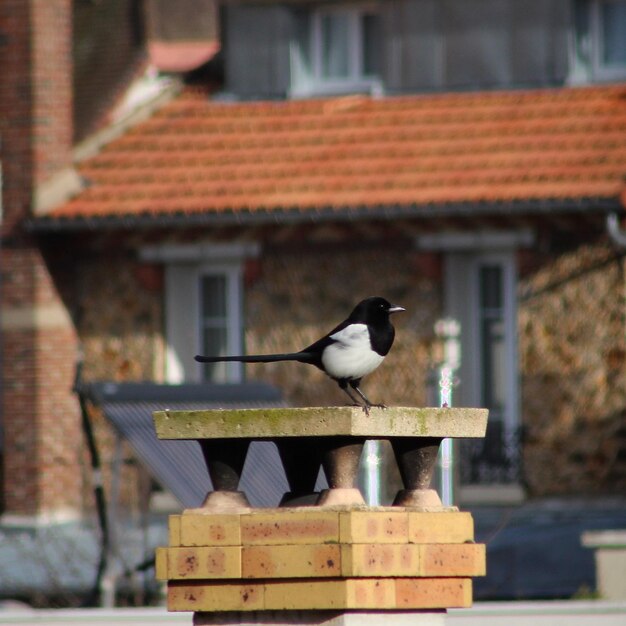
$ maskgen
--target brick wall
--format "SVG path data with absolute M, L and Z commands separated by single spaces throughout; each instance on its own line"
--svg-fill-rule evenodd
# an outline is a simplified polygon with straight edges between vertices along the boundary
M 78 504 L 78 480 L 76 471 L 81 440 L 76 403 L 71 392 L 76 354 L 76 338 L 73 326 L 38 248 L 21 246 L 12 249 L 5 247 L 2 252 L 2 294 L 3 298 L 2 321 L 2 413 L 4 432 L 3 451 L 5 487 L 4 502 L 6 512 L 26 514 L 41 514 L 60 509 L 74 509 Z
M 416 253 L 407 243 L 390 241 L 355 247 L 342 245 L 302 246 L 299 250 L 274 248 L 264 252 L 261 263 L 261 276 L 246 292 L 246 348 L 250 353 L 281 352 L 300 349 L 313 342 L 346 317 L 359 299 L 371 295 L 382 295 L 408 310 L 392 318 L 397 330 L 397 341 L 382 367 L 363 381 L 363 390 L 373 402 L 387 401 L 399 405 L 407 404 L 422 405 L 426 403 L 426 372 L 430 364 L 434 322 L 441 314 L 441 295 L 438 283 L 440 267 L 437 259 L 433 262 L 431 256 Z M 291 363 L 248 365 L 247 376 L 265 378 L 283 389 L 288 399 L 297 405 L 345 404 L 346 397 L 336 384 L 315 368 Z
M 165 0 L 146 0 L 146 8 L 148 32 L 148 37 L 153 40 L 160 41 L 210 41 L 218 38 L 215 0 L 179 0 L 175 3 Z
M 0 285 L 2 345 L 2 400 L 4 492 L 4 512 L 30 515 L 74 510 L 78 503 L 78 451 L 80 444 L 77 407 L 71 392 L 76 346 L 76 336 L 67 308 L 38 243 L 23 230 L 23 220 L 29 217 L 38 187 L 71 165 L 71 110 L 71 0 L 4 0 L 0 6 L 0 32 L 2 36 L 2 64 L 3 78 L 0 82 L 0 124 L 3 176 L 3 217 L 0 267 L 2 273 Z
M 130 80 L 145 70 L 144 41 L 142 3 L 132 0 L 117 0 L 113 2 L 73 2 L 74 31 L 73 35 L 74 53 L 74 140 L 79 143 L 95 131 L 99 130 L 110 122 L 109 114 L 113 107 L 119 103 Z
M 0 4 L 0 32 L 2 36 L 2 71 L 0 83 L 0 155 L 3 176 L 2 195 L 3 206 L 2 225 L 2 234 L 7 233 L 28 208 L 31 196 L 31 179 L 33 167 L 31 149 L 30 117 L 32 102 L 29 70 L 31 53 L 28 36 L 29 30 L 30 4 L 19 0 L 8 0 Z
M 283 351 L 302 348 L 329 330 L 346 316 L 361 296 L 382 294 L 406 307 L 409 311 L 393 318 L 402 339 L 397 342 L 384 367 L 368 378 L 364 385 L 373 398 L 388 396 L 395 403 L 425 403 L 425 372 L 429 364 L 434 320 L 440 315 L 441 297 L 438 285 L 439 261 L 412 251 L 404 243 L 398 251 L 392 243 L 340 252 L 326 247 L 310 246 L 295 250 L 274 248 L 264 252 L 252 279 L 248 281 L 245 297 L 246 348 L 248 352 Z M 104 264 L 101 256 L 81 261 L 80 292 L 72 308 L 80 311 L 79 331 L 86 358 L 85 376 L 90 380 L 162 380 L 164 351 L 162 278 L 158 267 L 138 263 L 129 254 L 109 254 Z M 248 366 L 247 377 L 265 379 L 281 387 L 291 403 L 303 405 L 315 405 L 346 401 L 334 383 L 315 368 L 288 363 Z M 380 269 L 373 278 L 369 270 L 372 266 Z M 405 366 L 396 371 L 395 363 L 404 362 Z
M 138 263 L 128 254 L 108 253 L 106 263 L 102 263 L 102 255 L 81 261 L 81 271 L 78 280 L 77 300 L 74 306 L 79 312 L 79 330 L 85 358 L 84 377 L 89 380 L 140 381 L 163 382 L 165 346 L 162 327 L 163 317 L 162 267 Z
M 520 284 L 519 336 L 523 418 L 525 427 L 524 466 L 530 492 L 534 495 L 623 493 L 626 488 L 626 360 L 625 312 L 626 268 L 622 254 L 603 239 L 596 243 L 583 245 L 561 255 L 547 259 L 532 271 L 526 272 Z
M 72 139 L 73 128 L 72 123 L 72 41 L 71 0 L 31 0 L 31 19 L 32 55 L 30 72 L 32 96 L 32 141 L 34 165 L 34 182 L 37 186 L 65 168 L 71 165 Z
M 329 330 L 348 314 L 358 299 L 367 295 L 382 293 L 406 307 L 409 311 L 394 318 L 398 333 L 398 340 L 384 366 L 364 381 L 363 389 L 374 402 L 384 400 L 394 404 L 425 404 L 425 374 L 430 362 L 433 322 L 440 315 L 441 297 L 439 286 L 441 264 L 438 255 L 414 253 L 407 241 L 375 242 L 370 246 L 348 244 L 349 252 L 340 252 L 337 245 L 303 245 L 298 249 L 267 246 L 258 262 L 254 262 L 245 274 L 246 342 L 248 351 L 280 351 L 302 348 Z M 90 250 L 109 250 L 103 263 L 104 252 L 80 257 L 80 273 L 73 309 L 80 311 L 78 328 L 85 355 L 85 375 L 88 380 L 162 380 L 164 356 L 162 276 L 157 266 L 138 263 L 133 253 L 123 251 L 128 240 L 117 237 L 115 251 L 102 242 L 85 245 Z M 289 402 L 298 405 L 346 404 L 346 398 L 335 383 L 309 365 L 285 364 L 248 366 L 247 376 L 280 386 Z M 98 419 L 98 441 L 105 465 L 112 459 L 111 433 L 102 419 Z M 379 269 L 372 278 L 370 270 L 373 266 Z M 274 227 L 274 236 L 278 238 L 280 229 Z M 85 492 L 85 503 L 90 501 L 90 494 Z
M 624 410 L 626 395 L 624 319 L 625 259 L 605 241 L 574 247 L 567 252 L 530 250 L 520 255 L 519 316 L 519 343 L 523 425 L 526 433 L 523 451 L 525 479 L 531 496 L 612 493 L 626 486 L 626 438 Z M 271 242 L 281 241 L 280 229 L 275 228 L 272 240 L 265 243 L 261 256 L 247 274 L 245 298 L 246 350 L 251 353 L 288 351 L 306 346 L 344 318 L 359 297 L 379 293 L 406 307 L 407 312 L 394 317 L 398 339 L 384 365 L 364 380 L 363 388 L 372 401 L 421 405 L 426 403 L 426 373 L 432 361 L 433 325 L 442 310 L 441 257 L 413 251 L 409 242 L 376 240 L 367 245 L 355 243 L 356 237 L 340 243 L 315 243 L 316 229 L 296 248 Z M 142 268 L 129 256 L 119 255 L 102 263 L 96 259 L 84 266 L 83 306 L 87 311 L 79 330 L 87 349 L 89 378 L 139 380 L 161 372 L 164 345 L 162 334 L 162 292 L 158 279 L 149 290 L 142 286 Z M 343 404 L 346 398 L 336 385 L 315 368 L 292 363 L 248 365 L 247 377 L 275 383 L 293 405 Z

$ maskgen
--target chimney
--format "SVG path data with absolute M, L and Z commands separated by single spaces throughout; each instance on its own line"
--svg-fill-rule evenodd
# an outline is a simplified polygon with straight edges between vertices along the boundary
M 0 318 L 1 380 L 0 418 L 2 422 L 3 470 L 2 502 L 5 515 L 48 517 L 78 511 L 80 487 L 79 454 L 80 441 L 79 414 L 71 390 L 77 341 L 74 325 L 59 291 L 48 256 L 39 244 L 23 227 L 25 220 L 76 191 L 78 178 L 72 168 L 72 0 L 1 0 L 0 8 L 0 162 L 2 169 L 2 215 L 0 249 Z M 71 266 L 71 260 L 64 249 L 65 267 Z

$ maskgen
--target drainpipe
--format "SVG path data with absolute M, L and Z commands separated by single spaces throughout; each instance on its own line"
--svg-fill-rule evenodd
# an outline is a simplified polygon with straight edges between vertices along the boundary
M 608 215 L 606 224 L 608 233 L 610 238 L 614 243 L 614 244 L 623 249 L 626 248 L 626 230 L 621 230 L 620 223 L 617 212 L 613 212 Z M 624 285 L 624 289 L 626 292 L 626 282 Z
M 444 318 L 435 323 L 435 334 L 443 344 L 443 362 L 439 369 L 439 407 L 452 407 L 452 395 L 455 382 L 455 374 L 461 365 L 461 346 L 460 342 L 461 330 L 460 324 L 455 318 Z M 444 438 L 441 443 L 440 450 L 440 481 L 441 499 L 444 506 L 453 506 L 454 501 L 455 462 L 453 441 L 449 438 Z
M 83 359 L 81 354 L 76 365 L 76 370 L 73 391 L 77 394 L 80 410 L 82 427 L 89 454 L 92 476 L 92 483 L 100 532 L 100 554 L 93 588 L 85 603 L 89 607 L 96 605 L 101 590 L 102 580 L 108 565 L 108 557 L 110 549 L 110 532 L 107 515 L 107 506 L 102 476 L 102 466 L 93 428 L 87 406 L 87 388 L 82 379 Z
M 613 212 L 608 215 L 606 225 L 608 234 L 613 243 L 618 247 L 623 249 L 626 248 L 626 230 L 622 230 L 620 226 L 620 221 L 617 213 Z M 624 287 L 626 290 L 626 283 Z
M 626 247 L 626 230 L 621 230 L 619 220 L 617 213 L 613 212 L 615 213 L 610 213 L 607 217 L 607 231 L 612 241 L 617 245 L 622 248 Z

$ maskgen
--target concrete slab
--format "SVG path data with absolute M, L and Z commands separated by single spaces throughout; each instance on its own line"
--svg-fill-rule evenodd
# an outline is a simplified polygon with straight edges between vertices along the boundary
M 361 436 L 368 438 L 411 437 L 430 437 L 477 438 L 484 437 L 487 423 L 488 410 L 469 408 L 424 408 L 406 407 L 372 408 L 368 416 L 360 407 L 339 407 L 274 408 L 264 409 L 172 411 L 168 410 L 154 412 L 154 419 L 157 435 L 161 439 L 214 439 L 233 438 L 270 439 L 285 437 Z

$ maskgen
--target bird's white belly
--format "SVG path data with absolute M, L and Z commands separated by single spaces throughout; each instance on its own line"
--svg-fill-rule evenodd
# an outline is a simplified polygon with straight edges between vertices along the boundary
M 374 371 L 385 358 L 372 350 L 367 327 L 363 324 L 355 324 L 330 336 L 337 342 L 327 346 L 322 355 L 322 362 L 327 373 L 332 377 L 338 379 L 359 379 Z

